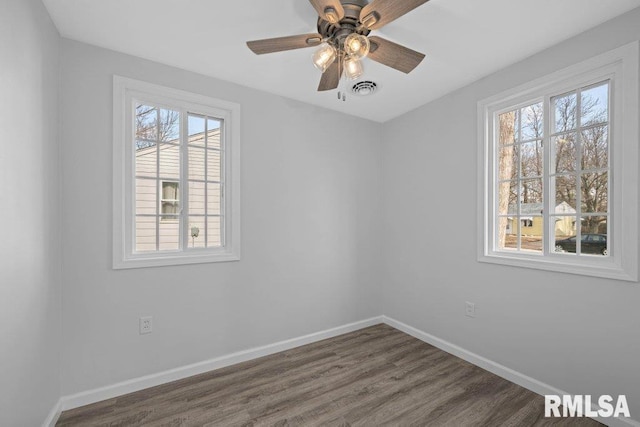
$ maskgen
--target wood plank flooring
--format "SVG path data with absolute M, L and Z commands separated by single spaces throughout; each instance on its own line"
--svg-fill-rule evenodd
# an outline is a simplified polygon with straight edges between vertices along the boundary
M 534 426 L 551 425 L 574 426 L 602 425 L 588 418 L 566 419 L 544 419 L 544 398 L 538 395 L 386 325 L 377 325 L 365 329 L 247 362 L 61 413 L 57 426 L 338 426 Z

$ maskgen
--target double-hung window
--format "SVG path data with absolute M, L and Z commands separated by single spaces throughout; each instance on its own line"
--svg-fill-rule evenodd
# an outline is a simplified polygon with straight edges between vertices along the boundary
M 637 280 L 638 186 L 638 44 L 634 43 L 480 102 L 478 108 L 480 149 L 479 162 L 479 260 L 482 261 L 627 280 Z
M 114 268 L 124 268 L 238 260 L 239 254 L 239 106 L 225 101 L 115 76 L 114 86 Z

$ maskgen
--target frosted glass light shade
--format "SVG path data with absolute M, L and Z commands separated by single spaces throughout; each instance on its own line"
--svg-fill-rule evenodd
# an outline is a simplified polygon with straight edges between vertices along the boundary
M 362 63 L 359 59 L 350 57 L 350 58 L 345 59 L 344 64 L 344 68 L 346 77 L 352 80 L 359 78 L 364 72 Z
M 335 60 L 337 56 L 337 53 L 335 48 L 327 43 L 322 43 L 316 52 L 312 55 L 312 60 L 316 68 L 320 70 L 324 73 L 327 69 Z
M 365 36 L 355 33 L 351 33 L 345 40 L 344 45 L 344 49 L 348 56 L 358 59 L 364 58 L 368 55 L 370 47 L 369 39 Z

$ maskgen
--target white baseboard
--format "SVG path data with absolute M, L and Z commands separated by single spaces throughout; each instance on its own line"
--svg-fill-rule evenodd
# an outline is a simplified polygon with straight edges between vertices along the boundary
M 379 316 L 295 338 L 238 352 L 193 364 L 129 380 L 115 384 L 63 397 L 59 406 L 62 411 L 75 408 L 163 384 L 225 367 L 290 349 L 354 331 L 378 324 L 383 323 L 382 316 Z M 58 409 L 58 415 L 62 412 Z
M 43 424 L 43 427 L 55 427 L 55 425 L 62 411 L 62 399 L 59 399 L 49 413 Z
M 569 394 L 550 385 L 530 377 L 493 361 L 471 352 L 461 347 L 413 327 L 387 316 L 382 316 L 383 323 L 408 334 L 418 339 L 486 370 L 536 393 L 542 395 L 548 394 L 559 395 L 564 395 Z M 594 417 L 600 422 L 611 427 L 640 427 L 640 423 L 636 421 L 626 418 L 610 418 Z M 594 405 L 594 410 L 599 409 Z
M 550 394 L 563 395 L 568 393 L 469 351 L 461 347 L 401 322 L 387 316 L 379 316 L 357 322 L 283 341 L 234 353 L 216 358 L 146 376 L 137 378 L 100 388 L 62 397 L 48 415 L 43 427 L 54 427 L 62 411 L 75 408 L 185 378 L 297 347 L 340 335 L 378 324 L 384 323 L 499 376 L 541 395 Z M 640 427 L 640 422 L 624 418 L 604 418 L 596 417 L 598 421 L 611 427 Z

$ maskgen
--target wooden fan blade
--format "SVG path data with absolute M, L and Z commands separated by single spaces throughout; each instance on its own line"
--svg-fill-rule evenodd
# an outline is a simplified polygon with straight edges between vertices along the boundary
M 310 34 L 306 34 L 268 39 L 257 40 L 247 42 L 247 46 L 255 53 L 259 55 L 263 54 L 283 51 L 310 47 L 319 45 L 322 41 L 322 35 L 315 33 Z
M 339 70 L 339 61 L 334 61 L 325 71 L 322 75 L 318 88 L 318 91 L 325 91 L 334 89 L 338 87 L 339 82 L 341 75 L 338 73 L 342 70 Z
M 377 36 L 369 37 L 371 47 L 368 58 L 380 63 L 408 74 L 419 65 L 422 60 L 424 59 L 425 55 L 398 44 L 392 42 Z
M 340 21 L 344 16 L 345 12 L 340 0 L 309 0 L 311 4 L 317 12 L 318 16 L 322 18 L 331 23 L 336 23 Z
M 374 0 L 361 10 L 360 19 L 364 26 L 370 29 L 378 29 L 391 22 L 427 2 L 429 0 Z

